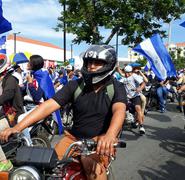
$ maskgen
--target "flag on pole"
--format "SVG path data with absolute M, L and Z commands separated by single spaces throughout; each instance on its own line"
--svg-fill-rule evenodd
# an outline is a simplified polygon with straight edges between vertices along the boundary
M 152 37 L 145 40 L 135 47 L 134 46 L 133 50 L 141 54 L 146 57 L 150 64 L 151 68 L 151 69 L 154 73 L 160 80 L 164 80 L 168 77 L 171 77 L 176 76 L 176 71 L 174 65 L 170 56 L 159 35 L 160 34 L 154 34 Z
M 44 70 L 40 69 L 42 70 L 38 70 L 34 72 L 33 73 L 34 78 L 35 78 L 40 86 L 44 92 L 45 97 L 48 99 L 53 97 L 55 93 L 54 86 L 50 77 L 48 71 Z M 62 122 L 60 114 L 60 112 L 61 111 L 57 110 L 51 114 L 53 115 L 53 116 L 58 124 L 59 132 L 59 134 L 62 134 L 63 130 Z
M 144 66 L 144 71 L 149 71 L 151 68 L 149 61 L 147 61 L 147 63 L 145 67 Z
M 6 54 L 6 36 L 2 36 L 1 38 L 0 36 L 0 54 Z
M 4 33 L 8 31 L 12 30 L 12 27 L 10 22 L 3 17 L 2 2 L 2 0 L 0 0 L 0 34 Z
M 184 27 L 185 29 L 185 21 L 181 23 L 180 26 Z

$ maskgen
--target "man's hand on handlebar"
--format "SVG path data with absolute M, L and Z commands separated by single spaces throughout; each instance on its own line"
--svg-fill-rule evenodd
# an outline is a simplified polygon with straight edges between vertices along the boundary
M 1 132 L 0 133 L 0 139 L 7 142 L 10 135 L 17 133 L 19 133 L 19 131 L 14 128 L 7 128 Z
M 100 154 L 110 156 L 115 156 L 115 152 L 114 143 L 115 145 L 118 141 L 118 139 L 108 135 L 102 135 L 98 137 L 97 145 L 97 149 L 96 150 L 97 154 Z

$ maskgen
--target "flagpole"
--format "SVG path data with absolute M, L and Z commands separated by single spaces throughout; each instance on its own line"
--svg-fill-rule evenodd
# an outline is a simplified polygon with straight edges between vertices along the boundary
M 172 21 L 169 22 L 168 36 L 168 52 L 169 52 L 171 40 L 171 23 Z
M 63 42 L 64 50 L 64 55 L 63 59 L 64 57 L 64 62 L 66 62 L 66 26 L 65 17 L 64 15 L 63 27 L 64 25 L 63 30 L 63 37 L 64 35 L 63 39 L 64 38 Z M 64 0 L 63 9 L 64 14 L 66 10 L 66 3 Z
M 14 54 L 16 54 L 16 38 L 17 34 L 20 34 L 22 32 L 16 32 L 18 33 L 13 33 L 14 37 Z

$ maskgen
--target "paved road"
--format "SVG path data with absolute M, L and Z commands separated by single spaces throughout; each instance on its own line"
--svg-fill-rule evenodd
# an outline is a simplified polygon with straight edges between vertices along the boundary
M 146 135 L 142 136 L 138 135 L 138 130 L 134 130 L 133 132 L 123 131 L 122 136 L 127 143 L 127 149 L 119 149 L 117 155 L 117 160 L 114 162 L 113 167 L 116 180 L 180 180 L 185 180 L 185 137 L 184 122 L 182 113 L 177 112 L 175 104 L 169 104 L 168 107 L 167 112 L 163 114 L 156 112 L 149 112 L 146 117 L 145 120 Z
M 177 112 L 175 104 L 169 104 L 167 112 L 163 114 L 156 112 L 149 112 L 145 119 L 146 135 L 142 136 L 138 135 L 138 130 L 128 131 L 123 131 L 122 136 L 127 143 L 127 149 L 118 149 L 117 158 L 113 163 L 113 170 L 116 180 L 180 180 L 185 180 L 185 134 L 183 116 L 181 113 Z M 56 137 L 53 143 L 55 144 L 59 137 Z

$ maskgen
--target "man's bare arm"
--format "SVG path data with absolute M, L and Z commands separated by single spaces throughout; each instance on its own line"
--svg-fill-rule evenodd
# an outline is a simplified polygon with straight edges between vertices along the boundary
M 49 99 L 40 105 L 34 110 L 30 113 L 20 122 L 12 128 L 8 128 L 1 132 L 0 133 L 0 139 L 7 141 L 9 136 L 12 134 L 19 132 L 20 132 L 31 125 L 45 118 L 53 112 L 60 108 L 60 106 L 55 100 L 51 99 Z
M 98 141 L 96 153 L 97 151 L 97 154 L 102 154 L 110 156 L 110 155 L 114 155 L 115 151 L 114 150 L 114 143 L 118 142 L 117 141 L 117 137 L 120 132 L 122 128 L 123 123 L 125 118 L 125 114 L 126 106 L 124 103 L 118 102 L 114 104 L 113 105 L 112 110 L 113 114 L 110 125 L 107 131 L 104 135 L 99 136 Z

